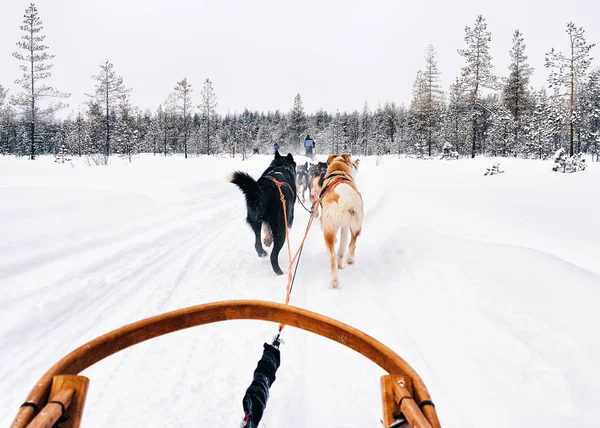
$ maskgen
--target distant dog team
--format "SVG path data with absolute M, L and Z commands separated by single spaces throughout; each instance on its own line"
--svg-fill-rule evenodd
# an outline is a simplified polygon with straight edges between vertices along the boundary
M 288 227 L 292 227 L 294 216 L 294 205 L 296 197 L 305 202 L 307 190 L 314 210 L 321 209 L 321 226 L 326 246 L 330 254 L 330 283 L 334 288 L 339 285 L 337 270 L 344 268 L 346 262 L 353 265 L 355 259 L 356 241 L 361 232 L 364 214 L 362 197 L 356 186 L 355 180 L 359 165 L 359 159 L 353 160 L 350 154 L 331 154 L 326 161 L 312 165 L 307 162 L 297 167 L 292 154 L 283 157 L 277 151 L 271 163 L 258 180 L 254 180 L 247 173 L 236 171 L 229 180 L 239 187 L 245 196 L 247 209 L 246 220 L 255 233 L 255 249 L 260 257 L 266 257 L 267 253 L 263 248 L 261 238 L 261 230 L 266 247 L 273 246 L 270 258 L 273 271 L 279 275 L 283 274 L 278 262 L 278 255 L 285 242 L 286 230 L 282 200 L 278 186 L 283 194 L 286 208 Z M 336 256 L 335 246 L 338 230 L 340 234 L 340 242 Z M 345 259 L 347 245 L 349 250 L 346 260 Z

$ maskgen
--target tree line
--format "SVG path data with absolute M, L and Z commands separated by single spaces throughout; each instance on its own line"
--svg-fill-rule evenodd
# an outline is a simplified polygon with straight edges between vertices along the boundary
M 198 155 L 268 153 L 276 142 L 286 151 L 301 152 L 303 138 L 309 133 L 315 139 L 319 153 L 346 152 L 363 155 L 404 154 L 420 157 L 435 156 L 448 146 L 463 156 L 514 156 L 545 159 L 562 147 L 570 153 L 585 153 L 600 157 L 600 68 L 592 68 L 591 51 L 595 45 L 587 43 L 584 30 L 570 22 L 565 29 L 570 49 L 565 53 L 550 49 L 545 55 L 545 66 L 549 71 L 547 86 L 536 90 L 528 83 L 534 70 L 529 64 L 523 33 L 514 31 L 507 76 L 495 75 L 490 49 L 492 39 L 484 16 L 478 16 L 473 26 L 465 28 L 465 46 L 457 52 L 465 60 L 460 74 L 446 91 L 442 86 L 434 48 L 429 46 L 424 56 L 423 68 L 416 73 L 410 105 L 389 102 L 371 109 L 367 102 L 361 111 L 332 113 L 322 110 L 312 113 L 305 113 L 300 94 L 296 96 L 289 111 L 260 112 L 245 109 L 242 113 L 219 115 L 216 110 L 217 98 L 210 78 L 204 81 L 199 97 L 195 97 L 193 85 L 185 78 L 175 84 L 172 92 L 155 111 L 141 110 L 131 104 L 129 97 L 131 90 L 117 73 L 115 66 L 108 59 L 100 65 L 98 74 L 91 77 L 95 83 L 84 109 L 59 121 L 54 116 L 70 95 L 46 85 L 54 57 L 44 43 L 43 25 L 35 4 L 26 9 L 21 29 L 24 33 L 13 56 L 21 63 L 22 76 L 16 81 L 22 91 L 11 96 L 0 85 L 0 153 L 34 157 L 39 154 L 56 154 L 61 150 L 77 156 L 86 156 L 99 164 L 105 164 L 113 154 L 130 158 L 137 153 Z

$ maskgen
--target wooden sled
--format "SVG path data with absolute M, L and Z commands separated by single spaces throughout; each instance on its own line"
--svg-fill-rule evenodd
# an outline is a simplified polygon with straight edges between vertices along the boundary
M 51 427 L 61 419 L 60 428 L 79 428 L 84 407 L 89 380 L 78 373 L 113 354 L 134 345 L 159 336 L 192 327 L 221 321 L 245 319 L 271 321 L 299 328 L 331 339 L 360 353 L 389 373 L 381 378 L 384 428 L 400 426 L 403 417 L 412 428 L 440 428 L 440 424 L 426 386 L 411 366 L 389 348 L 359 330 L 332 319 L 304 309 L 266 301 L 246 300 L 235 300 L 205 304 L 186 308 L 159 315 L 124 326 L 97 338 L 78 348 L 63 358 L 48 370 L 35 385 L 19 410 L 11 426 L 15 428 Z

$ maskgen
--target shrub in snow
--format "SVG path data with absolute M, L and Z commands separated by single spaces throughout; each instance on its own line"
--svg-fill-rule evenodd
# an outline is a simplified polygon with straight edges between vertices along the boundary
M 70 161 L 71 160 L 68 156 L 67 150 L 64 144 L 62 144 L 60 148 L 56 157 L 55 162 L 62 164 L 66 161 Z
M 585 170 L 586 166 L 585 160 L 580 153 L 575 154 L 568 158 L 564 148 L 559 148 L 553 157 L 554 163 L 552 170 L 565 173 L 571 173 Z
M 459 155 L 457 151 L 452 150 L 452 146 L 449 142 L 445 142 L 445 143 L 442 149 L 442 155 L 440 159 L 458 159 Z
M 499 164 L 500 163 L 495 163 L 492 167 L 488 168 L 484 176 L 490 175 L 494 175 L 502 173 L 504 173 L 504 170 L 501 170 Z

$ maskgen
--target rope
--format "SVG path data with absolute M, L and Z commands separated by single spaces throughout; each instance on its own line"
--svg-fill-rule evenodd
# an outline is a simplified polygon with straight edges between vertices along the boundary
M 288 242 L 288 253 L 290 261 L 288 268 L 288 282 L 286 288 L 286 295 L 285 304 L 288 305 L 291 297 L 291 293 L 300 257 L 304 244 L 313 221 L 317 213 L 316 207 L 327 193 L 343 180 L 343 177 L 336 177 L 328 183 L 321 193 L 319 198 L 312 207 L 311 214 L 305 233 L 300 245 L 293 258 L 291 257 L 291 253 L 287 217 L 287 212 L 285 202 L 285 198 L 281 189 L 281 185 L 285 184 L 273 178 L 271 179 L 277 186 L 279 190 L 283 207 L 286 233 L 286 239 Z M 276 339 L 277 341 L 285 325 L 286 324 L 280 323 Z M 292 276 L 292 270 L 296 261 L 298 262 Z
M 303 202 L 301 200 L 297 195 L 296 198 L 297 200 L 305 210 L 306 211 L 310 214 L 312 214 L 312 210 L 307 209 Z

